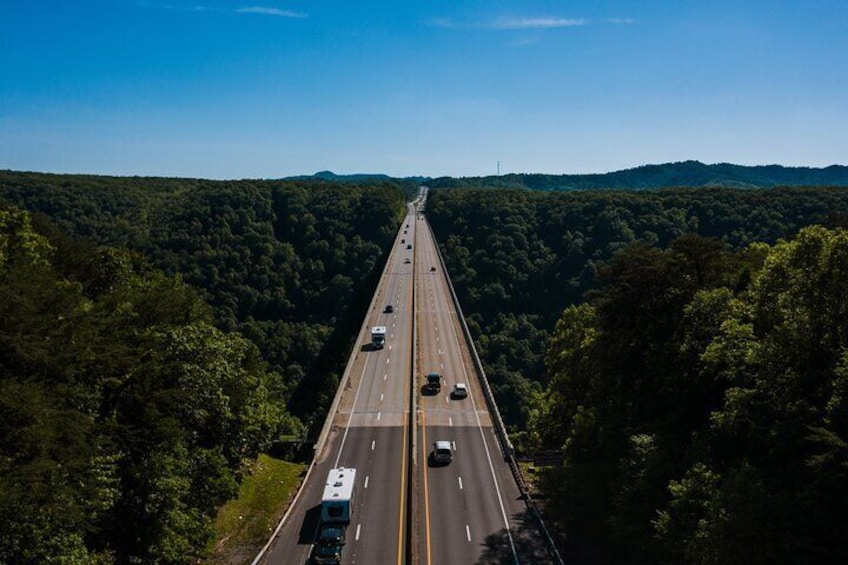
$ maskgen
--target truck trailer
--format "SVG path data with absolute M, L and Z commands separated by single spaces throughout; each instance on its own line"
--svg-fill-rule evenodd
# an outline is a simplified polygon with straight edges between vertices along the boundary
M 384 347 L 386 336 L 386 326 L 374 326 L 371 330 L 371 340 L 372 346 L 376 349 L 381 349 Z

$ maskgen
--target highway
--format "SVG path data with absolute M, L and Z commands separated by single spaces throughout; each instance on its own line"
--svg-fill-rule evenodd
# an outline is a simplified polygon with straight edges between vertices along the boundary
M 422 394 L 419 398 L 417 418 L 419 460 L 418 501 L 417 508 L 424 513 L 422 531 L 418 533 L 418 557 L 421 564 L 528 563 L 546 563 L 547 557 L 541 549 L 541 541 L 525 519 L 526 506 L 500 449 L 471 359 L 436 251 L 436 246 L 425 221 L 418 221 L 417 229 L 418 252 L 416 266 L 416 318 L 418 345 L 416 352 L 420 369 L 416 385 L 423 391 L 423 375 L 435 371 L 443 375 L 442 391 L 434 395 Z M 428 456 L 435 440 L 448 440 L 455 446 L 452 463 L 436 467 Z M 454 383 L 466 383 L 469 393 L 467 398 L 451 398 Z
M 319 521 L 321 498 L 328 470 L 340 466 L 357 469 L 355 499 L 342 560 L 346 564 L 408 564 L 408 552 L 422 565 L 550 562 L 531 520 L 526 520 L 526 507 L 499 446 L 459 322 L 426 220 L 416 215 L 414 205 L 410 204 L 346 370 L 349 376 L 333 418 L 328 438 L 289 514 L 261 564 L 307 564 Z M 449 440 L 455 448 L 451 464 L 436 467 L 429 459 L 433 441 Z M 385 349 L 371 350 L 369 327 L 383 324 L 387 329 Z M 436 394 L 424 393 L 424 374 L 435 371 L 443 375 L 442 390 Z M 470 394 L 464 399 L 452 399 L 450 392 L 457 381 L 466 383 Z M 410 444 L 410 386 L 415 389 L 414 435 Z M 410 508 L 406 507 L 410 476 L 414 485 Z M 384 313 L 386 304 L 394 305 L 394 313 Z M 406 512 L 414 512 L 409 528 Z

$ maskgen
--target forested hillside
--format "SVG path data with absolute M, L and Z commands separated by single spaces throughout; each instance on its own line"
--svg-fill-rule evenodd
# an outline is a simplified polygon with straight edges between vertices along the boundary
M 523 191 L 431 190 L 428 212 L 502 410 L 520 454 L 552 449 L 564 451 L 564 466 L 547 468 L 538 479 L 548 519 L 563 537 L 567 563 L 837 563 L 847 550 L 840 526 L 848 516 L 848 425 L 844 416 L 848 310 L 848 232 L 809 225 L 845 226 L 848 190 L 795 188 L 753 192 L 716 189 L 551 194 Z
M 101 244 L 130 248 L 145 255 L 155 266 L 195 287 L 211 306 L 216 328 L 238 331 L 257 346 L 273 371 L 281 376 L 273 382 L 274 394 L 310 426 L 323 422 L 322 409 L 332 397 L 350 345 L 351 328 L 358 327 L 385 254 L 404 212 L 404 189 L 390 183 L 370 185 L 336 184 L 319 181 L 215 181 L 192 179 L 139 178 L 36 174 L 0 171 L 0 199 L 46 217 L 64 233 Z
M 256 347 L 238 335 L 220 331 L 212 325 L 212 312 L 197 292 L 176 277 L 164 275 L 129 251 L 77 242 L 43 225 L 34 230 L 29 213 L 0 207 L 0 563 L 191 563 L 211 539 L 211 520 L 218 505 L 234 494 L 242 464 L 280 435 L 298 430 L 300 424 L 288 414 L 273 393 L 280 377 L 267 369 Z
M 576 192 L 555 194 L 526 191 L 494 190 L 431 190 L 428 199 L 428 216 L 445 255 L 445 259 L 508 426 L 515 432 L 525 430 L 531 411 L 526 399 L 539 390 L 547 341 L 564 308 L 582 301 L 585 291 L 595 287 L 598 269 L 614 255 L 636 241 L 665 248 L 677 237 L 689 233 L 720 239 L 733 249 L 758 241 L 773 243 L 809 224 L 844 225 L 848 212 L 848 190 L 815 188 L 785 188 L 768 190 L 746 191 L 726 189 L 681 189 L 641 192 Z M 522 435 L 515 435 L 520 445 Z
M 530 429 L 539 447 L 564 450 L 565 465 L 544 470 L 541 481 L 550 520 L 567 534 L 570 563 L 724 563 L 785 564 L 842 562 L 848 548 L 843 526 L 848 518 L 848 291 L 848 232 L 813 226 L 777 245 L 755 244 L 734 253 L 718 241 L 685 234 L 664 250 L 636 243 L 602 270 L 602 286 L 591 293 L 589 302 L 567 308 L 557 326 L 548 351 L 544 393 L 536 396 Z
M 343 186 L 321 182 L 210 181 L 187 179 L 116 178 L 0 172 L 0 563 L 193 563 L 209 549 L 216 508 L 235 494 L 245 464 L 283 435 L 299 436 L 322 423 L 357 327 L 404 211 L 405 190 L 393 184 Z
M 797 167 L 786 167 L 778 165 L 746 166 L 723 163 L 709 165 L 696 161 L 681 162 L 650 165 L 606 173 L 594 174 L 509 174 L 485 177 L 437 178 L 426 182 L 432 188 L 504 188 L 549 191 L 594 190 L 641 190 L 674 187 L 707 187 L 770 188 L 780 186 L 848 186 L 848 166 L 834 165 L 823 168 Z

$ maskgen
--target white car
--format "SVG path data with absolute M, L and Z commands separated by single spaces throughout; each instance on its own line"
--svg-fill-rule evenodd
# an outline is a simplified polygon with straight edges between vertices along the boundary
M 463 398 L 467 397 L 468 393 L 467 387 L 465 383 L 456 383 L 453 388 L 452 395 L 453 398 Z
M 447 464 L 451 462 L 452 458 L 452 446 L 450 441 L 436 441 L 433 445 L 433 462 L 440 464 Z

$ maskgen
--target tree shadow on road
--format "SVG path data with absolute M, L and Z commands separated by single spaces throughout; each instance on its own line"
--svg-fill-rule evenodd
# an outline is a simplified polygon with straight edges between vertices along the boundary
M 515 526 L 512 531 L 512 537 L 518 562 L 524 564 L 542 565 L 554 563 L 547 544 L 538 528 L 537 523 L 529 509 L 512 515 L 512 522 Z M 497 532 L 488 535 L 483 545 L 483 552 L 475 565 L 487 565 L 514 564 L 515 560 L 512 547 L 505 529 L 501 529 Z

